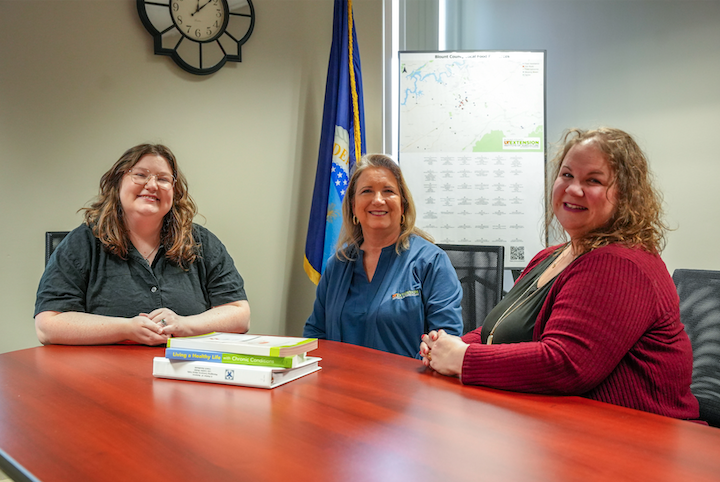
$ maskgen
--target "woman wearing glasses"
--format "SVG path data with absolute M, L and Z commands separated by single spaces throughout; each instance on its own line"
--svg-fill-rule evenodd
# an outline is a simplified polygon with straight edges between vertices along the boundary
M 174 155 L 165 146 L 144 144 L 129 149 L 101 179 L 98 199 L 88 208 L 83 208 L 86 222 L 66 236 L 51 257 L 39 285 L 35 309 L 35 325 L 38 338 L 44 344 L 107 344 L 127 341 L 149 345 L 164 344 L 169 336 L 189 336 L 215 331 L 243 333 L 248 329 L 250 313 L 243 282 L 223 244 L 208 230 L 192 223 L 197 209 L 187 190 L 187 181 L 179 169 Z

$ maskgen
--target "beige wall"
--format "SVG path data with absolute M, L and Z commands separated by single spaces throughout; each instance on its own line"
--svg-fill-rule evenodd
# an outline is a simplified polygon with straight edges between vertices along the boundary
M 152 54 L 152 39 L 139 21 L 135 0 L 0 0 L 0 307 L 0 353 L 37 345 L 32 318 L 36 287 L 44 267 L 44 231 L 69 230 L 80 224 L 82 218 L 75 212 L 95 195 L 100 177 L 128 147 L 145 141 L 168 144 L 177 156 L 203 217 L 197 218 L 225 243 L 245 280 L 252 311 L 252 332 L 299 335 L 314 298 L 314 287 L 302 269 L 305 236 L 313 186 L 332 29 L 333 0 L 256 0 L 256 29 L 243 49 L 243 63 L 227 65 L 216 74 L 204 78 L 183 72 L 170 58 Z M 363 65 L 368 151 L 381 151 L 382 0 L 354 0 L 354 7 Z
M 127 147 L 146 141 L 166 143 L 176 152 L 204 218 L 198 218 L 224 241 L 245 279 L 253 313 L 252 332 L 299 335 L 314 298 L 314 288 L 302 270 L 303 249 L 315 170 L 332 23 L 332 0 L 256 0 L 257 28 L 243 50 L 243 63 L 228 65 L 211 77 L 197 77 L 180 70 L 169 58 L 153 55 L 151 39 L 138 19 L 134 0 L 0 0 L 0 307 L 0 352 L 37 345 L 32 322 L 35 290 L 43 269 L 43 233 L 47 230 L 67 230 L 79 225 L 81 217 L 75 212 L 96 194 L 99 177 Z M 720 176 L 716 138 L 720 123 L 720 62 L 720 0 L 524 0 L 502 1 L 478 0 L 464 5 L 478 9 L 484 22 L 471 22 L 463 35 L 474 35 L 473 49 L 548 49 L 548 140 L 553 143 L 567 126 L 613 125 L 631 131 L 647 151 L 665 197 L 668 221 L 674 228 L 663 256 L 669 268 L 720 269 L 720 251 L 714 248 L 720 232 L 717 180 Z M 368 151 L 382 150 L 382 0 L 353 0 L 363 63 Z M 516 21 L 518 10 L 527 13 L 535 22 Z

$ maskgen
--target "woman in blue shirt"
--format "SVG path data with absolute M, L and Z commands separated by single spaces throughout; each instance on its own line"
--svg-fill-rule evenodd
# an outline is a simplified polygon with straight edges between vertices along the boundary
M 398 165 L 388 156 L 375 154 L 363 157 L 351 178 L 343 203 L 343 225 L 336 255 L 329 260 L 318 285 L 313 311 L 305 325 L 304 336 L 351 343 L 411 357 L 418 357 L 418 341 L 423 333 L 441 328 L 449 333 L 460 335 L 463 327 L 461 309 L 462 290 L 455 271 L 444 251 L 434 245 L 431 236 L 415 227 L 415 206 Z

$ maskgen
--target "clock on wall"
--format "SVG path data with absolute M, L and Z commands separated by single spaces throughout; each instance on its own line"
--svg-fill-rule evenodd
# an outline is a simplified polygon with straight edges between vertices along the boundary
M 170 56 L 183 69 L 193 74 L 204 75 L 216 72 L 228 61 L 241 62 L 241 46 L 248 40 L 254 28 L 255 14 L 251 0 L 137 0 L 138 13 L 143 24 L 153 37 L 155 54 Z

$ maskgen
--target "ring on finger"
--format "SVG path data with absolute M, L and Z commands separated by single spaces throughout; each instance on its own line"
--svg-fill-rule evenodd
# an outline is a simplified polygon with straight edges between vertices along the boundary
M 161 319 L 160 324 L 163 326 L 167 326 L 166 320 L 165 319 Z

